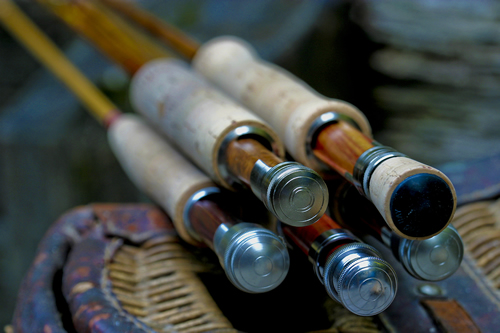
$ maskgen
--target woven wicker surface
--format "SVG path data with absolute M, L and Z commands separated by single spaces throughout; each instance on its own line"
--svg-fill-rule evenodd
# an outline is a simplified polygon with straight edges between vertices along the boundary
M 224 332 L 234 332 L 231 323 L 225 318 L 196 274 L 206 269 L 203 265 L 193 259 L 181 245 L 165 237 L 150 240 L 139 246 L 131 245 L 124 245 L 117 251 L 108 267 L 113 291 L 122 304 L 123 308 L 158 332 L 168 332 L 191 333 L 211 331 Z
M 196 259 L 182 246 L 174 240 L 164 237 L 160 237 L 148 241 L 141 245 L 123 245 L 115 253 L 112 260 L 107 266 L 112 284 L 112 289 L 124 309 L 156 331 L 161 332 L 195 333 L 200 332 L 235 332 L 231 325 L 196 274 L 207 271 L 207 266 L 201 263 Z M 376 333 L 381 332 L 373 317 L 361 317 L 354 315 L 332 299 L 327 298 L 324 306 L 327 310 L 328 321 L 332 323 L 330 328 L 311 332 L 318 333 Z M 245 327 L 240 327 L 241 330 L 245 331 Z
M 485 201 L 468 204 L 457 209 L 454 219 L 452 223 L 457 229 L 462 237 L 467 252 L 473 258 L 477 265 L 491 282 L 495 288 L 500 289 L 500 199 L 493 201 Z
M 63 218 L 49 235 L 63 231 L 77 239 L 66 261 L 63 277 L 65 296 L 73 316 L 65 318 L 76 322 L 78 328 L 89 329 L 90 322 L 103 324 L 98 328 L 114 327 L 117 319 L 139 331 L 192 333 L 203 332 L 263 332 L 366 333 L 387 332 L 382 327 L 393 324 L 379 316 L 371 317 L 361 317 L 354 315 L 326 295 L 324 287 L 311 272 L 310 264 L 301 253 L 291 250 L 290 255 L 293 262 L 289 276 L 280 287 L 270 292 L 261 294 L 248 294 L 235 289 L 226 278 L 213 253 L 208 249 L 195 249 L 185 246 L 152 208 L 137 206 L 112 206 L 102 205 L 77 209 Z M 463 237 L 468 257 L 473 259 L 487 277 L 487 284 L 498 290 L 500 286 L 500 200 L 482 201 L 461 206 L 457 211 L 453 223 Z M 415 308 L 419 308 L 419 296 L 412 293 L 399 295 L 404 298 L 392 318 L 404 318 L 415 310 L 407 303 L 416 298 Z M 454 290 L 472 284 L 470 277 L 464 284 L 454 283 L 443 285 L 443 290 Z M 92 302 L 98 302 L 106 312 L 102 314 L 95 313 L 87 306 Z M 400 283 L 406 281 L 405 288 L 412 291 L 415 286 L 408 282 L 402 271 Z M 469 299 L 457 292 L 457 301 L 466 304 Z M 480 322 L 485 308 L 481 302 L 478 312 L 481 318 L 473 317 Z M 125 231 L 133 233 L 133 238 L 117 236 Z M 54 248 L 49 241 L 42 250 Z M 14 327 L 6 326 L 5 332 L 12 333 Z M 109 313 L 113 313 L 114 320 L 108 324 Z M 457 278 L 461 281 L 466 274 L 462 271 Z M 90 316 L 84 315 L 85 309 L 90 309 Z M 67 226 L 74 226 L 69 232 Z M 474 308 L 468 310 L 474 315 Z M 62 239 L 63 246 L 68 240 Z M 480 281 L 485 281 L 481 274 Z
M 330 329 L 308 332 L 311 333 L 377 333 L 382 332 L 379 328 L 373 317 L 361 317 L 354 314 L 332 299 L 330 299 L 324 304 L 328 311 L 328 315 L 329 319 L 333 324 Z
M 189 252 L 176 241 L 165 237 L 151 239 L 141 245 L 124 245 L 117 251 L 108 267 L 113 290 L 122 304 L 123 308 L 158 332 L 178 332 L 235 331 L 196 274 L 207 270 L 206 266 L 195 260 Z M 495 287 L 500 289 L 500 199 L 495 201 L 484 201 L 468 204 L 458 208 L 453 223 L 463 238 L 467 253 L 476 263 Z M 354 315 L 332 299 L 328 299 L 323 305 L 327 310 L 328 319 L 331 325 L 328 329 L 309 331 L 316 333 L 372 333 L 381 332 L 376 317 L 361 317 Z

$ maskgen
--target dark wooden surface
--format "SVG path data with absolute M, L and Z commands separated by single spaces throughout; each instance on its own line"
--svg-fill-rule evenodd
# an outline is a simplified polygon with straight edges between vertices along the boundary
M 340 178 L 336 180 L 329 180 L 327 183 L 330 195 L 330 214 L 341 226 L 350 230 L 359 235 L 365 234 L 369 234 L 381 241 L 382 227 L 388 227 L 385 221 L 374 205 L 358 192 L 358 190 L 351 184 Z
M 216 230 L 221 224 L 225 224 L 229 227 L 235 224 L 234 219 L 214 200 L 209 198 L 200 200 L 193 205 L 189 212 L 189 217 L 190 223 L 193 229 L 209 247 L 213 249 L 213 240 Z
M 337 224 L 334 220 L 329 217 L 328 215 L 324 214 L 317 222 L 311 225 L 303 227 L 295 227 L 283 224 L 282 226 L 284 232 L 295 244 L 299 249 L 307 255 L 313 243 L 322 233 L 327 231 L 331 229 L 341 229 L 341 226 Z

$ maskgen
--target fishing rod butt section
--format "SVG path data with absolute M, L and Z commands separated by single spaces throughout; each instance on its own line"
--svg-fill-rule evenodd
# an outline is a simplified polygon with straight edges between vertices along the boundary
M 246 42 L 234 37 L 219 37 L 202 45 L 193 60 L 193 67 L 231 96 L 269 123 L 282 139 L 290 155 L 298 162 L 310 167 L 325 176 L 333 171 L 338 173 L 356 185 L 361 192 L 374 203 L 390 227 L 403 237 L 414 239 L 430 238 L 446 228 L 454 214 L 456 203 L 456 195 L 453 185 L 443 173 L 436 169 L 411 159 L 373 140 L 369 123 L 361 111 L 348 103 L 322 96 L 301 80 L 275 65 L 260 59 L 254 49 Z
M 306 167 L 296 162 L 283 162 L 271 168 L 256 163 L 251 175 L 252 189 L 257 196 L 261 198 L 267 208 L 282 222 L 294 226 L 306 226 L 316 222 L 325 213 L 328 203 L 328 190 L 323 180 L 317 173 Z
M 248 188 L 262 200 L 270 212 L 285 223 L 307 225 L 316 222 L 327 209 L 328 195 L 326 184 L 316 171 L 299 164 L 284 161 L 285 148 L 277 133 L 266 122 L 220 92 L 189 68 L 188 64 L 180 60 L 165 59 L 153 61 L 145 65 L 137 72 L 132 81 L 130 94 L 132 103 L 136 110 L 147 118 L 201 169 L 217 183 L 230 190 Z
M 426 239 L 434 236 L 441 232 L 450 224 L 456 210 L 457 200 L 455 189 L 449 178 L 439 170 L 406 157 L 395 156 L 380 163 L 371 173 L 368 183 L 369 199 L 375 206 L 393 231 L 402 237 L 410 239 Z
M 290 225 L 299 226 L 310 225 L 319 219 L 327 209 L 328 199 L 328 191 L 325 183 L 321 177 L 313 170 L 295 162 L 284 161 L 257 142 L 244 137 L 230 141 L 225 150 L 226 162 L 229 171 L 247 185 L 258 198 L 262 201 L 268 210 L 282 222 Z
M 394 258 L 398 260 L 409 274 L 415 278 L 427 281 L 439 281 L 447 278 L 454 274 L 460 266 L 463 258 L 464 245 L 460 235 L 451 224 L 434 236 L 424 239 L 410 239 L 402 237 L 389 227 L 384 219 L 375 206 L 357 190 L 355 186 L 338 176 L 338 179 L 329 181 L 328 184 L 331 195 L 330 212 L 337 222 L 343 227 L 354 233 L 361 239 L 368 241 L 373 238 L 377 241 L 369 243 L 378 249 L 383 248 L 390 249 Z
M 342 304 L 349 310 L 354 313 L 361 316 L 372 316 L 381 313 L 391 304 L 395 297 L 397 292 L 397 278 L 396 273 L 389 263 L 383 259 L 378 251 L 373 247 L 365 243 L 357 242 L 344 245 L 333 252 L 329 257 L 324 268 L 323 281 L 328 294 Z
M 110 145 L 126 173 L 137 186 L 160 205 L 171 216 L 177 231 L 183 240 L 197 247 L 209 246 L 216 252 L 229 280 L 239 289 L 251 293 L 262 293 L 276 288 L 287 276 L 289 265 L 289 258 L 286 246 L 278 236 L 256 223 L 240 223 L 225 210 L 220 203 L 228 201 L 228 191 L 224 192 L 219 188 L 205 175 L 172 147 L 150 127 L 137 116 L 126 114 L 117 119 L 110 127 L 108 131 Z M 233 200 L 237 204 L 244 204 Z
M 184 209 L 191 197 L 200 190 L 216 186 L 208 177 L 190 163 L 172 147 L 138 116 L 130 114 L 123 114 L 112 123 L 108 129 L 108 140 L 111 148 L 126 173 L 136 186 L 161 206 L 172 219 L 181 238 L 192 245 L 198 246 L 202 244 L 201 240 L 186 227 Z
M 130 100 L 135 110 L 146 118 L 163 134 L 211 177 L 226 188 L 233 189 L 234 180 L 227 169 L 225 151 L 230 142 L 244 136 L 256 139 L 278 157 L 283 158 L 286 153 L 281 139 L 274 133 L 273 129 L 259 118 L 211 87 L 201 76 L 195 74 L 187 63 L 178 59 L 159 59 L 146 64 L 133 76 L 130 88 Z
M 327 294 L 353 313 L 362 316 L 372 316 L 384 311 L 393 301 L 397 292 L 397 277 L 395 271 L 389 263 L 383 259 L 379 251 L 370 245 L 364 243 L 350 231 L 343 228 L 328 216 L 324 215 L 319 221 L 312 225 L 299 228 L 286 225 L 282 225 L 282 231 L 289 241 L 304 253 L 312 264 L 316 276 L 324 284 Z

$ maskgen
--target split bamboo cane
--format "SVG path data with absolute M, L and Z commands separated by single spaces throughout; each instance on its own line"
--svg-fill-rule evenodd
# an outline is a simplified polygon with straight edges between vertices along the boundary
M 219 203 L 228 200 L 208 177 L 191 164 L 137 116 L 122 114 L 115 105 L 91 83 L 11 0 L 0 0 L 0 22 L 37 58 L 74 92 L 92 115 L 107 128 L 110 146 L 131 180 L 162 207 L 172 219 L 180 236 L 189 243 L 199 246 L 204 242 L 216 252 L 231 282 L 241 290 L 252 293 L 266 292 L 275 288 L 284 280 L 288 271 L 289 259 L 285 245 L 278 236 L 257 224 L 249 223 L 239 223 L 221 208 Z
M 120 57 L 116 57 L 113 53 L 125 52 L 112 43 L 103 45 L 102 39 L 109 40 L 119 35 L 119 29 L 127 23 L 119 20 L 101 4 L 95 1 L 55 3 L 43 0 L 38 0 L 78 32 L 83 35 L 134 75 L 131 91 L 131 98 L 136 111 L 141 113 L 160 130 L 200 168 L 219 184 L 234 191 L 241 185 L 250 185 L 251 190 L 261 199 L 269 210 L 282 222 L 300 226 L 312 224 L 325 212 L 328 194 L 323 179 L 314 171 L 295 162 L 284 161 L 285 149 L 278 135 L 263 120 L 215 90 L 177 62 L 160 60 L 150 61 L 152 58 L 143 57 L 131 66 Z M 238 153 L 242 160 L 236 159 L 225 150 L 232 141 L 237 141 L 243 137 L 247 140 L 245 146 L 254 145 L 254 152 L 263 152 L 255 159 L 250 159 L 245 151 Z M 262 163 L 270 153 L 274 153 L 276 159 L 280 159 L 279 164 L 269 165 Z M 131 45 L 130 50 L 141 49 L 142 39 L 127 40 Z M 250 179 L 241 173 L 252 169 L 253 175 Z M 97 34 L 90 20 L 91 16 L 99 29 Z M 232 145 L 232 151 L 236 152 L 242 145 Z M 110 37 L 102 38 L 102 34 L 107 35 L 110 30 Z M 142 65 L 139 71 L 136 65 Z
M 456 207 L 456 194 L 452 182 L 439 170 L 411 159 L 389 147 L 383 146 L 373 140 L 370 125 L 361 111 L 346 102 L 321 96 L 306 84 L 284 70 L 259 59 L 255 51 L 248 43 L 233 37 L 219 37 L 202 45 L 198 44 L 198 50 L 185 55 L 197 70 L 219 86 L 223 90 L 246 106 L 269 123 L 284 141 L 286 148 L 295 160 L 320 172 L 327 172 L 333 169 L 357 186 L 358 190 L 374 204 L 389 226 L 400 236 L 411 239 L 423 239 L 432 237 L 446 228 L 451 221 Z M 189 49 L 193 49 L 196 45 L 185 33 L 157 19 L 149 19 L 152 15 L 131 4 L 114 0 L 101 0 L 105 3 L 137 23 L 149 21 L 144 27 L 174 48 L 177 41 L 189 40 Z
M 66 57 L 51 40 L 47 38 L 43 32 L 38 29 L 34 24 L 14 3 L 9 0 L 2 0 L 0 3 L 0 19 L 7 30 L 16 38 L 45 66 L 69 88 L 87 108 L 92 115 L 102 124 L 107 127 L 120 112 L 113 103 L 82 74 Z

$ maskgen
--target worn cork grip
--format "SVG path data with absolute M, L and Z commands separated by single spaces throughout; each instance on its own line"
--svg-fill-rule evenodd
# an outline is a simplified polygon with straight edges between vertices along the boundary
M 452 219 L 456 208 L 456 192 L 450 180 L 440 171 L 432 167 L 405 157 L 393 157 L 382 162 L 372 173 L 369 184 L 369 195 L 372 202 L 383 216 L 390 227 L 400 236 L 409 239 L 425 239 L 434 236 L 448 226 Z
M 294 159 L 303 164 L 318 171 L 320 167 L 314 157 L 307 153 L 308 148 L 306 143 L 311 126 L 318 117 L 327 112 L 335 112 L 349 117 L 357 123 L 365 135 L 371 136 L 371 128 L 365 116 L 357 109 L 348 103 L 338 100 L 326 98 L 315 91 L 305 83 L 284 70 L 259 58 L 253 48 L 246 42 L 235 37 L 224 36 L 214 39 L 201 46 L 193 60 L 193 67 L 231 96 L 239 101 L 265 120 L 274 128 L 285 144 L 286 148 Z
M 132 81 L 130 91 L 131 101 L 137 112 L 142 114 L 164 134 L 199 167 L 216 182 L 231 190 L 232 186 L 225 175 L 218 162 L 219 154 L 223 153 L 220 148 L 227 135 L 237 128 L 243 126 L 252 126 L 266 133 L 272 140 L 274 153 L 280 157 L 284 158 L 284 145 L 274 130 L 260 118 L 230 99 L 214 88 L 202 77 L 191 70 L 188 64 L 177 59 L 161 59 L 147 63 L 136 73 Z
M 193 245 L 201 244 L 191 236 L 185 227 L 183 216 L 184 207 L 189 198 L 200 189 L 216 186 L 211 180 L 181 155 L 139 118 L 132 115 L 123 115 L 114 121 L 108 131 L 109 144 L 127 174 L 136 186 L 158 203 L 172 219 L 179 234 L 184 240 Z

